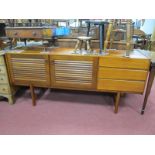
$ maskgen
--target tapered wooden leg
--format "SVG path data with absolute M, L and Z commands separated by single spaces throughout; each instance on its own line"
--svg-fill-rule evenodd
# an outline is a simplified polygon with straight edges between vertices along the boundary
M 79 46 L 80 52 L 82 50 L 83 42 L 83 40 L 80 40 L 80 45 L 79 43 L 80 48 Z
M 118 108 L 119 104 L 120 96 L 121 93 L 119 91 L 116 95 L 115 102 L 115 107 L 114 112 L 117 113 L 118 112 Z
M 80 42 L 81 41 L 77 40 L 77 43 L 76 43 L 74 51 L 76 52 L 79 46 Z
M 10 104 L 14 104 L 14 101 L 13 96 L 9 95 L 8 98 L 9 105 Z
M 150 73 L 149 76 L 147 85 L 145 95 L 143 104 L 141 112 L 141 114 L 144 114 L 145 109 L 149 95 L 151 90 L 155 75 L 155 67 L 151 67 Z
M 118 93 L 114 94 L 114 98 L 113 99 L 115 104 L 116 100 L 117 94 Z
M 125 93 L 121 93 L 120 95 L 121 97 L 125 97 L 126 94 Z
M 33 85 L 30 85 L 30 89 L 31 93 L 32 101 L 33 106 L 37 105 L 36 104 L 36 99 L 34 91 L 34 89 Z

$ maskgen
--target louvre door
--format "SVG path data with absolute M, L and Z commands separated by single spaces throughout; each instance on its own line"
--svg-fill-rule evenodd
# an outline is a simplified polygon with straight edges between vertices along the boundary
M 33 84 L 34 86 L 45 87 L 49 86 L 50 85 L 49 68 L 49 59 L 48 55 L 40 55 L 16 54 L 7 54 L 7 62 L 11 79 L 11 83 L 18 85 L 28 85 Z
M 98 59 L 94 57 L 82 56 L 63 56 L 55 55 L 50 57 L 50 68 L 52 80 L 52 84 L 51 87 L 62 88 L 66 88 L 70 89 L 74 88 L 82 90 L 95 89 L 96 87 L 96 71 L 97 61 Z

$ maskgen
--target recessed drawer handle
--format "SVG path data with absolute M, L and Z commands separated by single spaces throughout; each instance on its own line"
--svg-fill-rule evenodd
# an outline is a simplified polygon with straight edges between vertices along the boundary
M 3 80 L 3 78 L 0 79 Z
M 2 71 L 0 68 L 0 73 Z
M 7 89 L 4 88 L 1 90 L 5 91 Z

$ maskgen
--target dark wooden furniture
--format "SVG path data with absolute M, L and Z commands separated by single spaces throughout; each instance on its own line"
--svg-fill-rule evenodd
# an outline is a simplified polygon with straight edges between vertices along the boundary
M 6 37 L 7 35 L 8 39 L 9 37 L 12 43 L 10 47 L 12 48 L 13 41 L 19 39 L 24 40 L 26 46 L 26 43 L 27 39 L 42 40 L 46 40 L 50 43 L 52 40 L 52 29 L 47 27 L 7 27 L 5 28 L 6 32 Z
M 129 58 L 124 57 L 125 51 L 118 50 L 117 52 L 114 50 L 109 51 L 109 55 L 104 56 L 99 54 L 99 50 L 97 50 L 98 54 L 73 54 L 75 49 L 69 48 L 56 48 L 50 49 L 46 52 L 44 52 L 43 48 L 28 48 L 19 53 L 18 50 L 9 52 L 6 54 L 6 58 L 9 72 L 10 76 L 10 80 L 12 85 L 30 86 L 33 104 L 34 105 L 36 104 L 34 91 L 34 87 L 38 87 L 57 88 L 61 89 L 84 90 L 89 91 L 110 92 L 116 94 L 116 98 L 114 104 L 115 108 L 114 110 L 117 114 L 119 103 L 121 93 L 134 93 L 143 94 L 146 83 L 148 73 L 150 65 L 150 59 L 138 51 L 132 51 Z
M 26 39 L 24 38 L 37 39 L 51 39 L 52 34 L 52 30 L 51 28 L 37 27 L 7 27 L 5 28 L 6 32 L 6 36 L 10 38 L 22 38 Z
M 151 90 L 155 75 L 155 62 L 151 62 L 150 70 L 149 79 L 148 77 L 148 82 L 147 86 L 144 100 L 141 112 L 141 114 L 144 114 L 145 109 L 149 95 Z
M 99 21 L 93 20 L 89 20 L 87 21 L 86 21 L 88 25 L 87 37 L 88 35 L 89 37 L 90 26 L 91 24 L 98 25 L 99 25 L 99 33 L 100 31 L 99 35 L 100 33 L 99 38 L 99 42 L 100 40 L 99 44 L 100 50 L 100 54 L 104 54 L 105 50 L 103 53 L 103 49 L 104 35 L 104 25 L 109 23 L 106 21 Z
M 142 114 L 144 114 L 145 109 L 149 95 L 151 90 L 155 75 L 155 52 L 148 51 L 144 50 L 139 50 L 141 53 L 151 59 L 151 65 L 150 63 L 149 73 L 150 71 L 148 78 L 148 83 L 147 83 L 145 95 L 142 108 L 141 113 Z

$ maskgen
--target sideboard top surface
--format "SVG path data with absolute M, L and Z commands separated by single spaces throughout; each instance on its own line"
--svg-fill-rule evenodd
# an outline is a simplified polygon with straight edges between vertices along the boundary
M 62 55 L 83 56 L 83 57 L 85 56 L 89 57 L 87 56 L 94 57 L 108 57 L 123 58 L 130 59 L 128 58 L 142 59 L 151 59 L 151 55 L 149 56 L 144 54 L 139 51 L 141 50 L 134 50 L 130 52 L 130 56 L 129 58 L 124 57 L 125 55 L 125 50 L 108 50 L 108 53 L 110 54 L 104 55 L 100 55 L 99 53 L 99 49 L 95 49 L 95 54 L 92 53 L 88 54 L 76 54 L 74 53 L 74 49 L 72 48 L 60 48 L 58 47 L 54 48 L 34 47 L 26 47 L 22 48 L 19 48 L 14 50 L 10 50 L 6 53 L 17 54 L 21 54 L 28 55 L 26 54 L 32 55 L 36 54 L 37 55 Z

